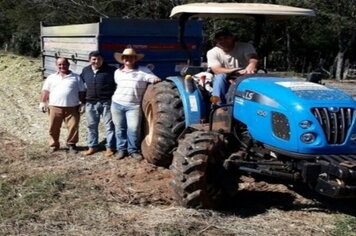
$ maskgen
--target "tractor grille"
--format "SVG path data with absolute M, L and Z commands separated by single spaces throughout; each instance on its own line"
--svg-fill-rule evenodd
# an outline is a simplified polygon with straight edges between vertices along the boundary
M 354 109 L 352 108 L 336 108 L 330 107 L 332 108 L 312 108 L 311 110 L 314 115 L 317 119 L 322 127 L 325 135 L 329 144 L 340 144 L 344 142 L 349 128 L 350 128 L 353 119 L 353 115 Z

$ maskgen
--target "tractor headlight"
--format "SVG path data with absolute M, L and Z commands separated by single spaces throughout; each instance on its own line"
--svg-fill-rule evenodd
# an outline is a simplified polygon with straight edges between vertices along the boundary
M 309 144 L 315 141 L 316 139 L 316 135 L 313 133 L 307 132 L 309 133 L 306 133 L 302 134 L 300 138 L 303 143 Z
M 311 127 L 312 123 L 312 122 L 308 120 L 304 120 L 300 122 L 299 125 L 302 129 L 307 129 Z

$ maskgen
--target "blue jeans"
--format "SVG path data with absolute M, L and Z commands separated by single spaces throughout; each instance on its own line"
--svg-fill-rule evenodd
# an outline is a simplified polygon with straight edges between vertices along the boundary
M 222 101 L 217 104 L 225 104 L 226 102 L 226 94 L 228 91 L 229 87 L 229 83 L 227 80 L 227 74 L 217 74 L 214 76 L 213 83 L 213 90 L 212 95 L 214 96 L 218 96 L 220 99 Z
M 88 131 L 89 135 L 88 136 L 88 147 L 94 147 L 98 145 L 98 139 L 99 135 L 98 128 L 101 116 L 102 116 L 104 124 L 106 136 L 106 147 L 112 149 L 116 150 L 115 130 L 110 109 L 111 107 L 111 100 L 105 100 L 103 101 L 87 102 L 85 107 L 86 111 L 85 110 L 86 115 Z
M 114 124 L 115 126 L 115 132 L 117 143 L 117 150 L 122 151 L 129 154 L 139 152 L 140 148 L 140 141 L 141 126 L 142 114 L 141 105 L 125 106 L 112 102 L 111 110 Z

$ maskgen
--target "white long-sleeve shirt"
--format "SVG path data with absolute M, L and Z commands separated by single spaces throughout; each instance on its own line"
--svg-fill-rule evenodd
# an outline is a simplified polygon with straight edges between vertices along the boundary
M 137 105 L 141 104 L 142 99 L 148 83 L 153 83 L 155 78 L 158 77 L 152 73 L 147 67 L 139 66 L 140 67 L 127 71 L 118 68 L 115 72 L 114 77 L 117 87 L 113 96 L 112 99 L 113 102 L 126 106 L 133 105 Z

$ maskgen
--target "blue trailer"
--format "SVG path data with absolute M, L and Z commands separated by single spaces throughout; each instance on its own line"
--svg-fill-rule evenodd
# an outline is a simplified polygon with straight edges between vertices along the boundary
M 194 65 L 200 65 L 201 61 L 201 54 L 203 38 L 202 23 L 196 20 L 189 21 L 184 32 L 186 36 L 184 48 L 179 41 L 178 20 L 125 19 L 117 18 L 104 18 L 96 23 L 80 24 L 56 26 L 47 26 L 41 23 L 41 40 L 43 76 L 46 77 L 50 74 L 56 72 L 55 61 L 56 57 L 64 57 L 69 59 L 71 63 L 71 70 L 77 73 L 81 72 L 82 68 L 88 65 L 88 55 L 90 51 L 99 50 L 103 53 L 104 59 L 107 63 L 114 65 L 119 66 L 113 56 L 114 52 L 122 52 L 124 48 L 130 46 L 140 53 L 146 54 L 144 58 L 139 64 L 153 66 L 153 72 L 163 79 L 167 76 L 178 75 L 181 68 L 188 63 Z

